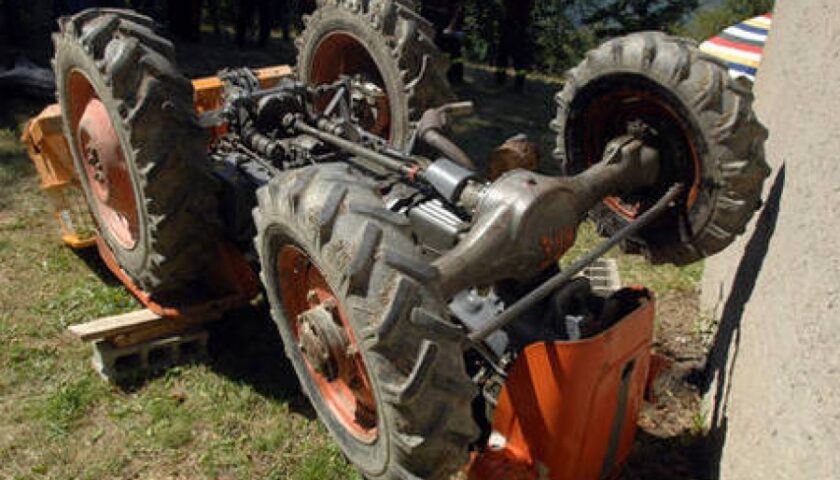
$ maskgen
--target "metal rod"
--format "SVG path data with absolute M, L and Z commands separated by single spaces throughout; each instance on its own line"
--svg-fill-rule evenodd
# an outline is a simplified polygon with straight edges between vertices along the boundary
M 664 212 L 683 190 L 683 184 L 675 184 L 659 199 L 655 205 L 643 214 L 636 220 L 602 243 L 572 265 L 545 282 L 500 314 L 488 324 L 482 328 L 468 335 L 470 342 L 477 343 L 481 342 L 494 332 L 504 327 L 521 316 L 535 304 L 544 299 L 595 260 L 603 255 L 623 240 L 639 231 Z
M 341 100 L 345 90 L 344 86 L 340 86 L 338 90 L 325 110 L 323 114 L 325 116 L 330 116 Z
M 367 148 L 345 139 L 339 136 L 325 132 L 310 126 L 301 120 L 295 122 L 294 127 L 301 132 L 311 135 L 323 141 L 331 144 L 351 154 L 366 158 L 390 170 L 403 174 L 410 174 L 415 165 L 407 163 Z

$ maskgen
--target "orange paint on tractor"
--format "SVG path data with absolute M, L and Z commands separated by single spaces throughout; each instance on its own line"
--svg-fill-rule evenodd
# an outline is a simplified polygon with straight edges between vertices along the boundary
M 197 112 L 201 113 L 221 107 L 224 86 L 223 82 L 215 76 L 192 80 L 194 91 L 194 101 Z M 276 85 L 279 80 L 292 74 L 292 68 L 286 65 L 263 68 L 254 70 L 263 88 L 270 88 Z
M 638 308 L 608 330 L 592 338 L 574 342 L 539 343 L 528 346 L 511 367 L 496 408 L 490 445 L 475 458 L 469 469 L 470 477 L 476 480 L 501 479 L 601 480 L 615 477 L 632 448 L 637 426 L 637 417 L 644 395 L 648 377 L 654 324 L 654 302 L 648 293 Z

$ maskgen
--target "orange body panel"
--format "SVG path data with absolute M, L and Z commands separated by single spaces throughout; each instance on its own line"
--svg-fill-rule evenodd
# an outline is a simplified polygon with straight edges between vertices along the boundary
M 179 298 L 173 301 L 155 300 L 137 285 L 132 280 L 120 267 L 109 248 L 99 236 L 95 241 L 100 256 L 107 267 L 128 290 L 147 308 L 161 317 L 194 319 L 199 318 L 209 319 L 218 317 L 228 310 L 246 305 L 260 293 L 259 280 L 250 268 L 242 255 L 232 246 L 223 241 L 217 243 L 217 260 L 207 273 L 206 286 L 211 291 L 209 297 L 194 299 Z
M 21 138 L 22 142 L 26 145 L 29 157 L 35 166 L 41 181 L 41 186 L 53 206 L 54 211 L 59 224 L 62 240 L 71 248 L 85 248 L 93 245 L 95 241 L 95 229 L 76 177 L 72 157 L 62 131 L 61 111 L 59 105 L 54 104 L 47 107 L 37 116 L 30 120 Z
M 477 456 L 470 467 L 471 478 L 485 480 L 515 478 L 548 478 L 554 480 L 596 480 L 613 478 L 631 450 L 635 436 L 638 413 L 643 400 L 648 373 L 653 334 L 654 300 L 643 300 L 643 304 L 620 322 L 596 337 L 575 342 L 540 343 L 528 346 L 511 367 L 496 409 L 490 446 Z
M 223 91 L 223 83 L 218 77 L 213 76 L 193 80 L 192 82 L 194 89 L 194 101 L 197 112 L 201 113 L 215 109 L 221 106 L 222 95 Z M 263 88 L 270 88 L 276 85 L 281 78 L 291 75 L 292 71 L 291 67 L 285 65 L 263 68 L 254 70 Z

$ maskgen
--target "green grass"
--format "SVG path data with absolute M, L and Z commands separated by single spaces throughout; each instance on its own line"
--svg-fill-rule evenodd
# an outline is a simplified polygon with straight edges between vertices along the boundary
M 62 285 L 54 295 L 34 304 L 30 308 L 37 315 L 50 317 L 58 321 L 53 324 L 65 329 L 68 325 L 82 323 L 90 319 L 127 312 L 137 308 L 139 303 L 123 288 L 115 285 L 111 286 L 101 283 L 100 279 L 92 274 L 88 274 L 78 283 Z M 45 260 L 42 264 L 45 275 L 56 274 L 50 269 L 61 268 L 59 263 L 51 265 Z
M 50 434 L 63 436 L 73 430 L 73 426 L 87 414 L 92 405 L 101 397 L 105 390 L 103 384 L 89 375 L 83 378 L 59 385 L 57 389 L 42 400 L 35 402 L 31 405 L 31 413 L 32 417 L 44 423 L 46 430 Z

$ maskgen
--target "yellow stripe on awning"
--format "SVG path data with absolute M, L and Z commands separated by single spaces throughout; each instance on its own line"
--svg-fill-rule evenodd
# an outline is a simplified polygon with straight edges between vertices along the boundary
M 709 42 L 705 42 L 700 46 L 701 50 L 727 61 L 744 65 L 755 68 L 759 68 L 760 61 L 748 57 L 743 55 L 739 55 L 735 50 L 716 45 Z
M 761 17 L 755 17 L 741 22 L 750 26 L 769 30 L 772 26 L 772 22 L 769 18 Z

